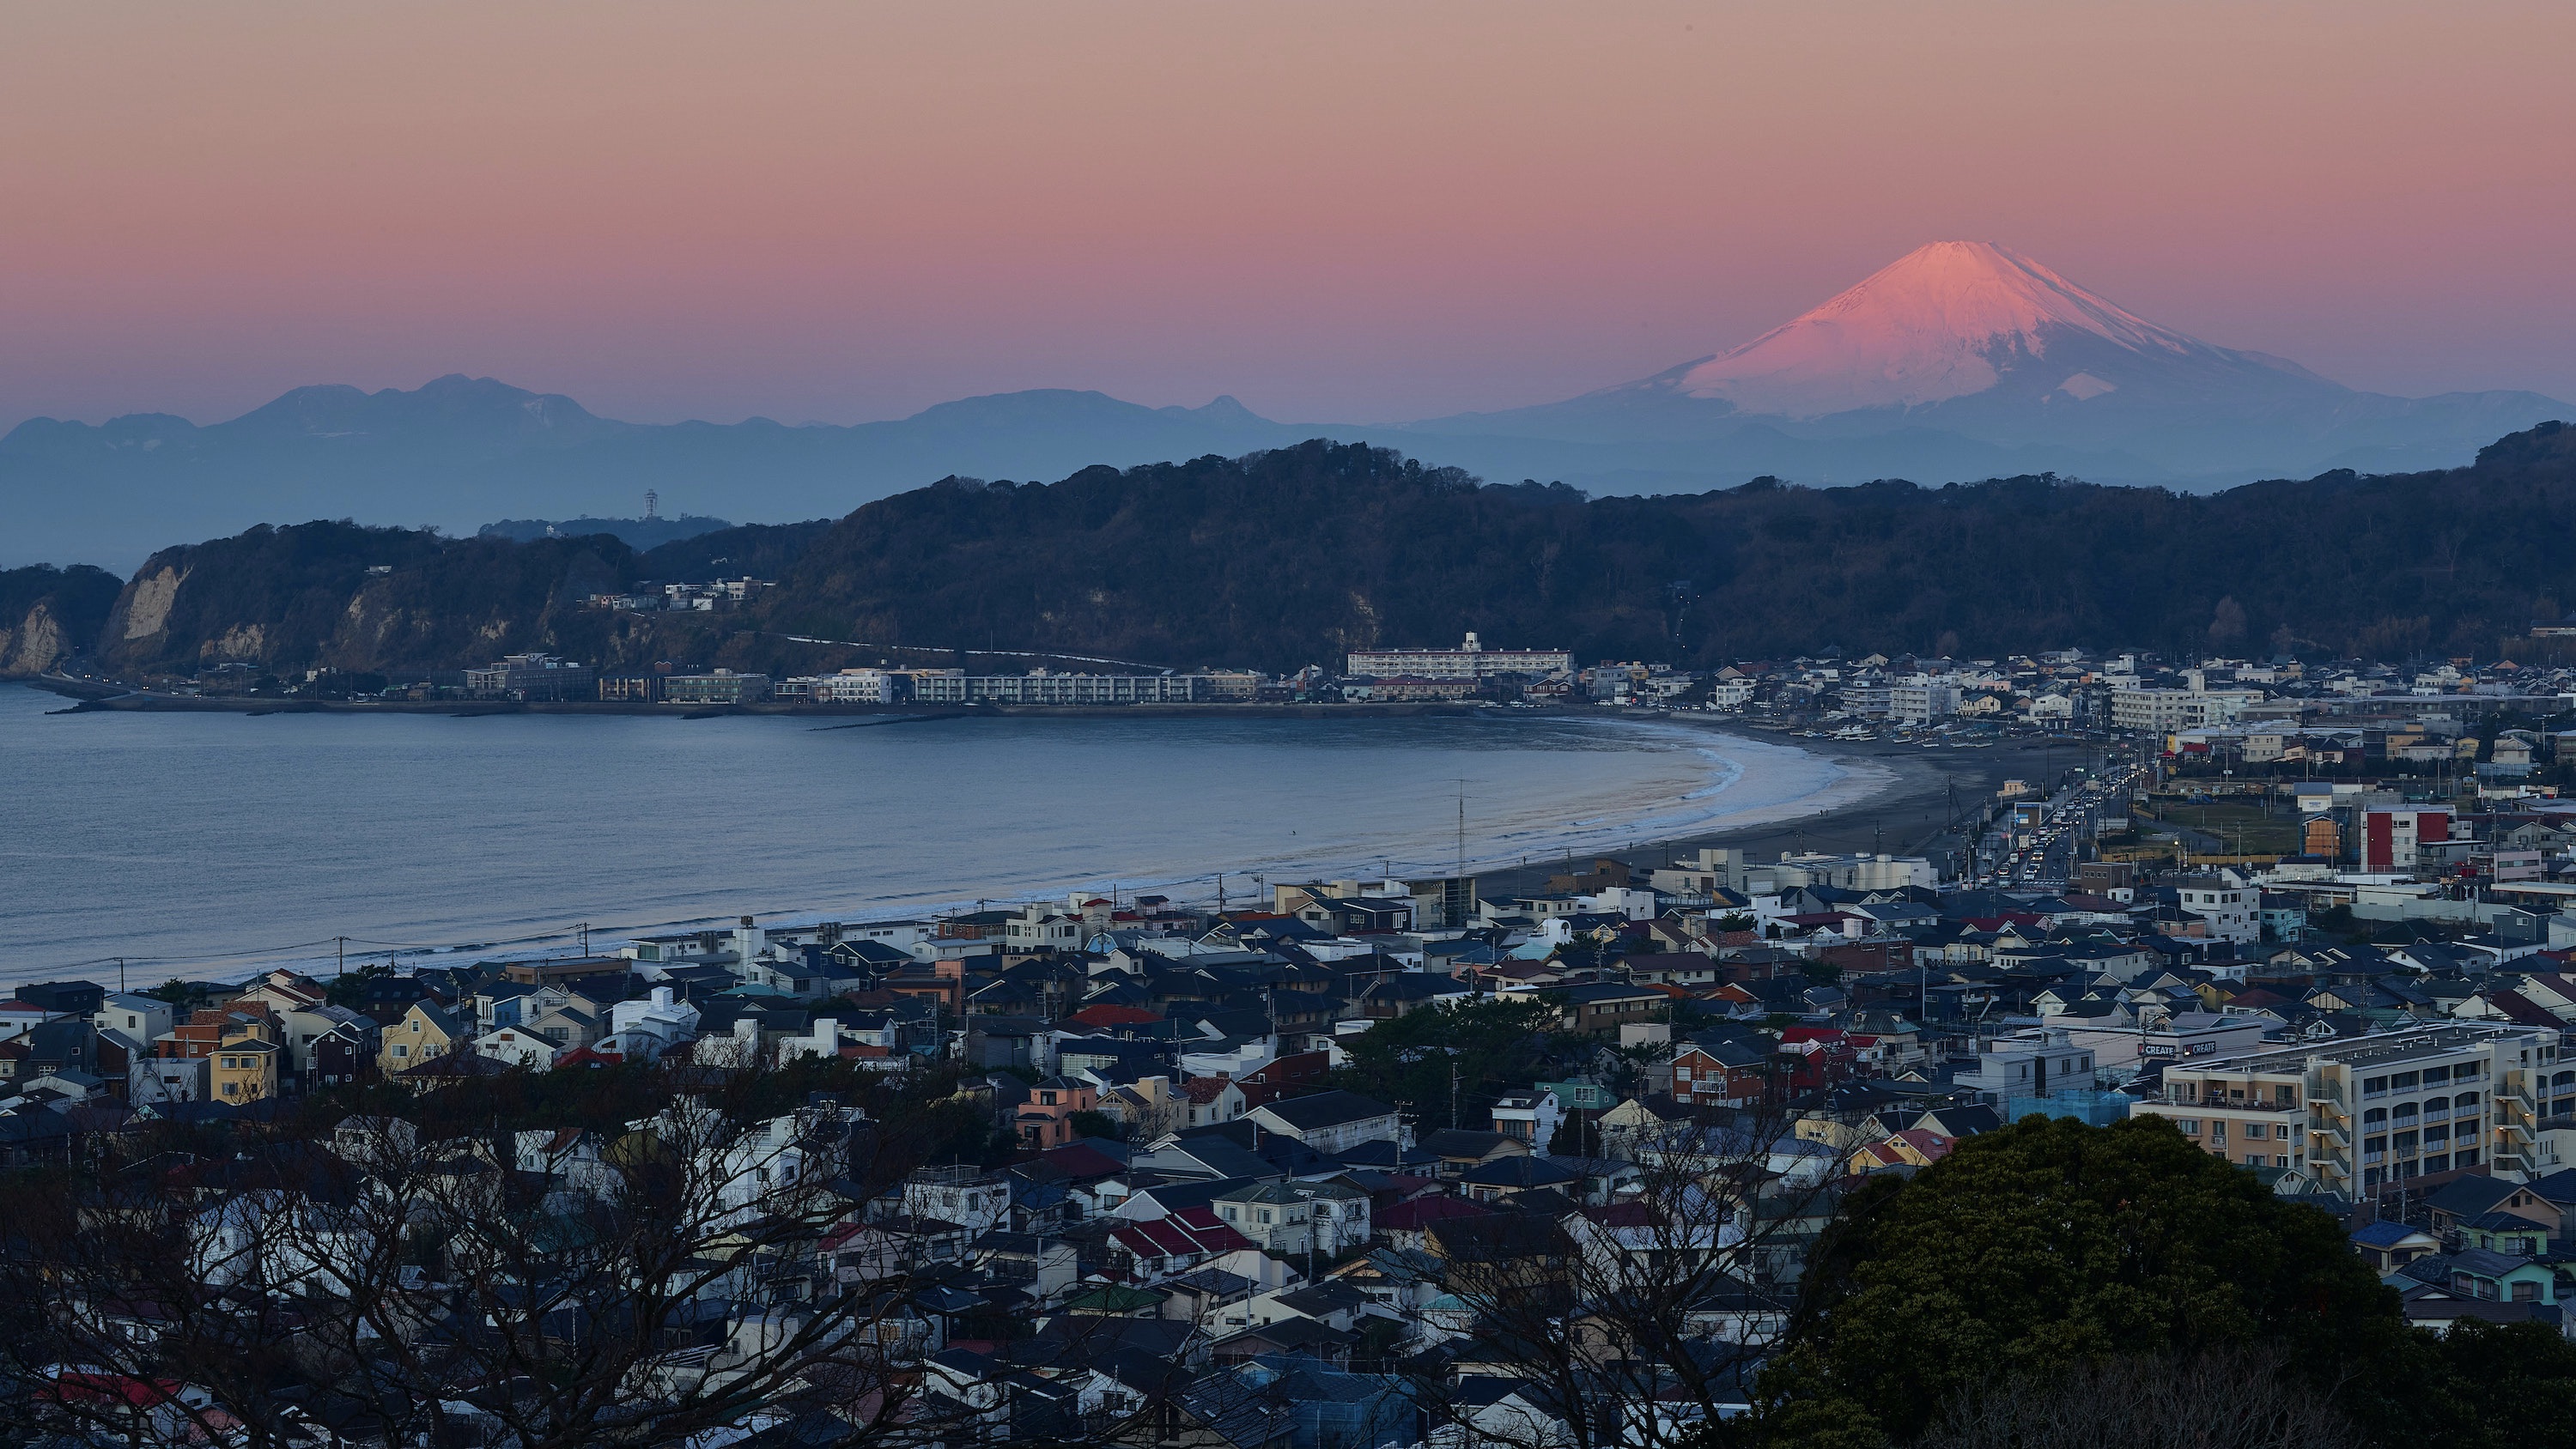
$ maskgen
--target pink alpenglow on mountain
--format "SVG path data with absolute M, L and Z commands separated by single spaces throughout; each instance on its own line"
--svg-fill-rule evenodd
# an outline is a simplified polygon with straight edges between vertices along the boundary
M 2008 248 L 1986 242 L 1946 241 L 1926 244 L 1800 317 L 1726 354 L 1691 367 L 1675 381 L 1674 390 L 1687 396 L 1726 400 L 1745 412 L 1812 418 L 1861 409 L 1920 406 L 1987 391 L 1999 382 L 1999 364 L 2047 357 L 2052 335 L 2077 330 L 2132 352 L 2188 355 L 2217 349 L 2149 322 Z M 2073 370 L 2059 389 L 2078 400 L 2117 390 L 2115 383 Z

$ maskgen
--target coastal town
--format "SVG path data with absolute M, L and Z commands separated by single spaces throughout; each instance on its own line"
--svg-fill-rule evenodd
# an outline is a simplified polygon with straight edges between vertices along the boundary
M 2415 671 L 2057 654 L 1989 661 L 1809 659 L 1694 675 L 1479 644 L 1351 656 L 1330 680 L 1226 679 L 1230 697 L 1411 697 L 1711 709 L 1775 733 L 1966 749 L 2001 738 L 2049 744 L 2044 771 L 1959 802 L 1934 853 L 1663 848 L 1569 861 L 1553 875 L 1311 879 L 1217 902 L 1093 889 L 910 920 L 753 919 L 527 954 L 442 953 L 138 989 L 85 978 L 28 982 L 0 1007 L 0 1156 L 21 1174 L 82 1173 L 110 1212 L 53 1241 L 28 1224 L 7 1271 L 45 1274 L 45 1335 L 9 1382 L 18 1408 L 79 1442 L 240 1442 L 243 1423 L 291 1424 L 294 1444 L 545 1443 L 541 1423 L 689 1425 L 693 1444 L 1069 1442 L 1292 1448 L 1675 1443 L 1746 1412 L 1841 1202 L 2025 1119 L 2159 1125 L 2272 1197 L 2325 1209 L 2414 1326 L 2571 1322 L 2576 1193 L 2576 799 L 2566 670 L 2457 662 Z M 995 700 L 984 675 L 867 670 L 772 684 L 859 702 Z M 493 698 L 617 688 L 561 661 L 521 656 L 469 680 Z M 205 1347 L 264 1333 L 295 1346 L 250 1382 Z M 1104 676 L 1033 675 L 1087 704 L 1144 697 Z M 650 699 L 719 699 L 672 674 Z

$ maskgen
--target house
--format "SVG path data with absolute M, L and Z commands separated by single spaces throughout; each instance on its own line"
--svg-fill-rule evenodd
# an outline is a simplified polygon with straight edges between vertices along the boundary
M 1501 1156 L 1465 1170 L 1458 1177 L 1459 1190 L 1474 1202 L 1491 1205 L 1519 1194 L 1545 1188 L 1563 1192 L 1571 1199 L 1580 1188 L 1583 1173 L 1553 1158 L 1527 1155 Z
M 1211 1202 L 1219 1218 L 1264 1250 L 1273 1253 L 1302 1254 L 1314 1246 L 1310 1203 L 1284 1182 L 1252 1182 L 1227 1190 Z
M 1346 1090 L 1333 1090 L 1271 1102 L 1252 1109 L 1245 1117 L 1267 1131 L 1290 1137 L 1330 1157 L 1362 1142 L 1377 1140 L 1401 1141 L 1401 1128 L 1395 1108 Z
M 1720 1040 L 1696 1040 L 1676 1046 L 1672 1062 L 1672 1096 L 1681 1107 L 1748 1107 L 1763 1101 L 1770 1062 L 1768 1054 L 1738 1042 Z
M 1865 1144 L 1854 1151 L 1849 1160 L 1849 1172 L 1855 1176 L 1887 1171 L 1926 1167 L 1946 1156 L 1954 1145 L 1954 1140 L 1923 1129 L 1906 1129 L 1879 1141 Z
M 454 1012 L 426 1000 L 413 1001 L 396 1024 L 382 1031 L 377 1057 L 379 1075 L 395 1076 L 425 1061 L 446 1056 L 465 1040 L 465 1032 Z
M 2380 1220 L 2353 1230 L 2350 1237 L 2356 1251 L 2384 1276 L 2419 1258 L 2440 1254 L 2441 1242 L 2431 1234 L 2396 1220 Z
M 1222 1220 L 1268 1252 L 1294 1254 L 1312 1251 L 1332 1256 L 1365 1243 L 1371 1236 L 1371 1202 L 1366 1192 L 1339 1182 L 1271 1181 L 1242 1184 L 1211 1199 L 1211 1206 Z
M 1548 1152 L 1555 1133 L 1564 1116 L 1558 1097 L 1552 1090 L 1507 1094 L 1497 1099 L 1491 1111 L 1493 1131 L 1528 1144 L 1533 1152 L 1543 1154 Z
M 1592 1034 L 1615 1035 L 1622 1025 L 1659 1019 L 1666 1015 L 1674 997 L 1656 986 L 1606 982 L 1550 987 L 1536 993 L 1560 1008 L 1562 1030 Z
M 475 1038 L 473 1048 L 479 1054 L 506 1065 L 536 1071 L 551 1070 L 560 1054 L 554 1044 L 534 1032 L 518 1026 L 508 1026 Z
M 2555 1269 L 2547 1263 L 2470 1248 L 2446 1257 L 2427 1257 L 2409 1265 L 2407 1271 L 2413 1276 L 2448 1287 L 2452 1292 L 2482 1301 L 2557 1305 L 2561 1300 Z
M 1030 1098 L 1019 1106 L 1015 1126 L 1023 1147 L 1033 1151 L 1064 1145 L 1079 1137 L 1070 1120 L 1075 1114 L 1096 1111 L 1097 1093 L 1091 1083 L 1075 1078 L 1057 1076 L 1044 1079 L 1031 1089 Z
M 145 1050 L 159 1037 L 171 1031 L 176 1023 L 176 1009 L 168 1002 L 138 993 L 107 993 L 91 1016 L 92 1025 L 101 1032 L 115 1031 Z
M 210 1100 L 236 1105 L 276 1098 L 280 1089 L 284 1050 L 271 1023 L 254 1020 L 240 1023 L 225 1033 L 210 1058 Z
M 1529 1144 L 1498 1132 L 1463 1129 L 1439 1129 L 1423 1138 L 1422 1147 L 1437 1156 L 1433 1174 L 1444 1179 L 1454 1179 L 1468 1169 L 1498 1157 L 1524 1155 L 1530 1151 Z
M 1396 1250 L 1425 1251 L 1427 1232 L 1439 1223 L 1453 1219 L 1487 1216 L 1493 1210 L 1460 1197 L 1444 1194 L 1434 1194 L 1411 1199 L 1384 1209 L 1375 1215 L 1375 1228 Z
M 1228 1077 L 1192 1077 L 1181 1082 L 1173 1094 L 1174 1105 L 1179 1109 L 1182 1121 L 1172 1124 L 1176 1127 L 1196 1127 L 1219 1124 L 1241 1116 L 1246 1109 L 1245 1093 L 1240 1084 Z
M 1125 1256 L 1130 1279 L 1142 1283 L 1154 1283 L 1190 1272 L 1212 1261 L 1255 1249 L 1252 1239 L 1221 1220 L 1211 1208 L 1198 1206 L 1154 1218 L 1124 1223 L 1108 1235 L 1107 1246 Z
M 627 1061 L 654 1061 L 673 1050 L 695 1041 L 699 1033 L 700 1013 L 692 1003 L 678 999 L 672 987 L 657 985 L 646 999 L 616 1002 L 610 1009 L 608 1032 L 592 1045 L 604 1052 L 613 1053 Z

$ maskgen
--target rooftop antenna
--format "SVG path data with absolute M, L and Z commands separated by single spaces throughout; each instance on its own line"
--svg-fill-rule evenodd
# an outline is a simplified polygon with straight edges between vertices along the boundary
M 648 489 L 645 495 L 644 519 L 649 521 L 658 518 L 658 490 Z

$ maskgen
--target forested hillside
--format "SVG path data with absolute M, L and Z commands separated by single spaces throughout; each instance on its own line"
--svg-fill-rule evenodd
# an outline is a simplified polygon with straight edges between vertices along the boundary
M 2030 476 L 1927 490 L 1898 480 L 1825 490 L 1756 483 L 1701 495 L 1588 499 L 1563 486 L 1485 484 L 1378 449 L 1318 442 L 1245 456 L 1083 472 L 1051 485 L 954 479 L 866 505 L 837 522 L 727 529 L 638 554 L 607 535 L 523 542 L 313 523 L 162 551 L 129 582 L 113 607 L 51 605 L 48 626 L 115 669 L 178 671 L 229 658 L 273 668 L 454 668 L 513 649 L 542 648 L 618 666 L 662 657 L 772 669 L 823 667 L 884 650 L 1038 650 L 1159 662 L 1293 669 L 1362 645 L 1447 643 L 1474 629 L 1490 644 L 1568 646 L 1580 656 L 1700 664 L 1825 650 L 1985 654 L 2071 645 L 2395 658 L 2426 651 L 2491 656 L 2576 597 L 2576 430 L 2551 423 L 2490 445 L 2473 466 L 2448 472 L 2270 482 L 2199 496 Z M 578 605 L 599 589 L 750 573 L 783 583 L 755 608 L 732 615 L 610 616 Z M 0 628 L 19 631 L 35 596 L 94 599 L 102 587 L 85 572 L 0 574 Z M 818 653 L 789 635 L 869 642 L 869 650 Z
M 1491 644 L 1569 646 L 1584 658 L 1635 657 L 1696 664 L 1824 650 L 1971 653 L 2071 645 L 2396 656 L 2427 649 L 2487 655 L 2576 592 L 2576 432 L 2552 423 L 2489 446 L 2474 467 L 2441 473 L 2260 483 L 2209 496 L 2091 485 L 2038 476 L 1928 489 L 1898 481 L 1822 490 L 1757 483 L 1703 495 L 1589 500 L 1565 488 L 1478 486 L 1453 470 L 1425 469 L 1382 451 L 1317 443 L 1252 456 L 1083 473 L 1049 487 L 951 480 L 867 506 L 840 522 L 791 574 L 772 611 L 807 632 L 985 647 L 1045 648 L 1192 664 L 1225 660 L 1289 669 L 1360 644 L 1447 643 L 1472 628 Z

